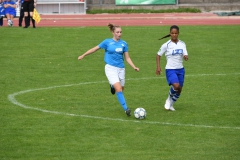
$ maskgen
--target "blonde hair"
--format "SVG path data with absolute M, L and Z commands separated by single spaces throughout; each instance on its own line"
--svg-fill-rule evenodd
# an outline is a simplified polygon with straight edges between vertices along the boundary
M 109 22 L 108 26 L 111 32 L 114 32 L 116 28 L 122 28 L 120 26 L 114 25 L 110 23 Z

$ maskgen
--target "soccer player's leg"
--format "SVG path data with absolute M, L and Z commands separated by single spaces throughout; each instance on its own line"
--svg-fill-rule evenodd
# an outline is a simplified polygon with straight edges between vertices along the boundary
M 185 71 L 183 67 L 182 69 L 178 69 L 177 71 L 178 83 L 175 83 L 173 84 L 174 90 L 177 92 L 172 96 L 170 110 L 174 111 L 175 109 L 173 108 L 173 104 L 179 99 L 182 89 L 184 81 Z
M 119 82 L 117 71 L 117 68 L 109 65 L 105 65 L 105 72 L 106 76 L 108 79 L 110 86 L 110 92 L 114 95 L 116 91 L 115 92 L 114 84 L 117 82 Z
M 127 116 L 131 116 L 131 111 L 127 106 L 126 101 L 124 97 L 123 93 L 125 82 L 125 68 L 118 68 L 117 71 L 118 75 L 119 83 L 118 82 L 116 87 L 114 84 L 114 87 L 116 91 L 119 102 L 122 106 L 122 107 L 124 110 Z M 120 87 L 119 85 L 120 83 Z
M 127 106 L 126 101 L 124 96 L 123 91 L 125 80 L 125 70 L 119 71 L 119 68 L 111 66 L 107 64 L 106 66 L 105 64 L 105 73 L 107 77 L 111 87 L 112 85 L 116 93 L 117 98 L 120 104 L 124 110 L 127 115 L 130 116 L 130 110 Z
M 179 81 L 177 75 L 176 70 L 172 69 L 166 69 L 166 76 L 168 84 L 171 86 L 169 91 L 167 100 L 166 101 L 164 106 L 166 110 L 170 110 L 174 111 L 175 109 L 173 107 L 173 98 L 176 94 L 178 90 Z
M 132 114 L 130 114 L 131 110 L 127 107 L 126 101 L 122 90 L 122 86 L 121 86 L 120 82 L 118 82 L 114 84 L 114 87 L 116 91 L 116 95 L 120 104 L 124 110 L 128 117 L 129 116 Z

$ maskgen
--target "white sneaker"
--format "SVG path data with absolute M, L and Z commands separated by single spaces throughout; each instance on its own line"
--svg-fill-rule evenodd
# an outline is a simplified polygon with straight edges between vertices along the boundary
M 166 110 L 169 110 L 171 106 L 170 101 L 168 98 L 167 99 L 164 106 Z
M 174 111 L 175 111 L 174 107 L 172 106 L 170 106 L 169 110 Z
M 10 20 L 8 20 L 8 26 L 12 26 L 10 25 L 12 24 Z

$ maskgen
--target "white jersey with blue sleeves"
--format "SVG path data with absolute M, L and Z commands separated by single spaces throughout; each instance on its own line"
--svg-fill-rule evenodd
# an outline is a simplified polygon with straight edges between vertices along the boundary
M 183 57 L 184 55 L 188 55 L 185 43 L 179 39 L 177 43 L 175 43 L 170 40 L 168 41 L 162 45 L 160 49 L 157 54 L 160 56 L 162 56 L 165 52 L 166 60 L 167 58 L 167 63 L 165 69 L 179 69 L 183 68 Z
M 98 45 L 101 49 L 105 49 L 105 54 L 104 59 L 105 63 L 115 67 L 124 68 L 124 58 L 123 54 L 126 52 L 128 52 L 128 46 L 126 42 L 120 39 L 119 41 L 116 41 L 111 38 L 107 39 L 106 39 L 103 41 Z

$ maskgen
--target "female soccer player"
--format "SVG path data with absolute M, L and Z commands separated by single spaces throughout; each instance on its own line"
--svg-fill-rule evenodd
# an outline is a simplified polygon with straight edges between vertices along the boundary
M 125 73 L 124 58 L 128 63 L 135 71 L 139 71 L 139 68 L 136 67 L 132 61 L 129 55 L 128 50 L 128 45 L 124 40 L 120 39 L 122 34 L 122 30 L 120 26 L 117 26 L 112 24 L 108 24 L 108 26 L 113 35 L 113 38 L 110 38 L 106 39 L 99 44 L 78 57 L 78 61 L 82 59 L 86 56 L 95 52 L 100 49 L 104 49 L 105 53 L 104 60 L 106 64 L 105 67 L 105 71 L 106 77 L 107 77 L 110 84 L 112 94 L 116 94 L 119 102 L 127 115 L 128 116 L 132 115 L 130 113 L 131 111 L 127 106 L 123 93 L 125 81 Z
M 183 59 L 188 60 L 188 55 L 185 43 L 182 41 L 178 39 L 179 33 L 179 27 L 175 25 L 174 25 L 170 27 L 170 34 L 169 34 L 165 36 L 158 40 L 160 40 L 171 36 L 171 40 L 169 40 L 161 46 L 161 47 L 157 54 L 156 59 L 157 68 L 156 69 L 156 75 L 160 75 L 161 73 L 160 60 L 162 55 L 165 54 L 167 61 L 166 68 L 165 66 L 166 78 L 168 83 L 170 87 L 170 89 L 167 100 L 166 101 L 164 106 L 166 110 L 176 111 L 175 110 L 173 106 L 173 105 L 177 100 L 180 96 L 182 89 L 184 81 L 185 71 L 183 65 Z

